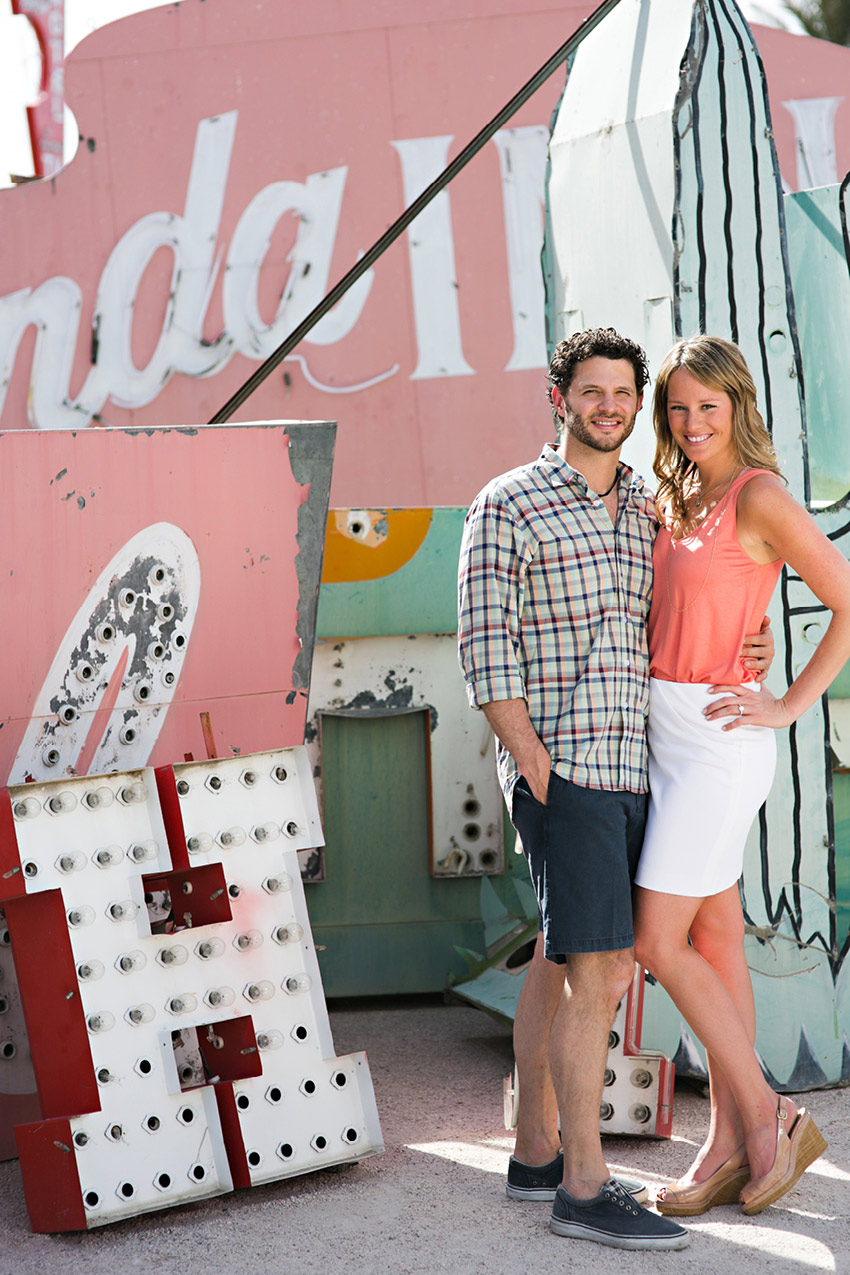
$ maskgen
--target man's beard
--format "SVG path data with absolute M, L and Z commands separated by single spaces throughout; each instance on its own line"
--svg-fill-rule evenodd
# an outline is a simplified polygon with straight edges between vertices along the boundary
M 588 418 L 574 412 L 565 404 L 564 409 L 563 425 L 565 433 L 570 435 L 578 442 L 594 450 L 604 453 L 618 450 L 633 431 L 636 419 L 636 413 L 622 419 L 622 428 L 612 433 L 601 434 L 593 431 Z

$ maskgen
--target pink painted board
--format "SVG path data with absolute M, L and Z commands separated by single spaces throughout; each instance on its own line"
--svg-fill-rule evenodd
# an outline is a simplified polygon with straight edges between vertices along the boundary
M 83 139 L 73 163 L 53 180 L 0 193 L 0 399 L 2 428 L 181 423 L 209 419 L 291 327 L 594 8 L 592 3 L 543 2 L 530 13 L 516 0 L 478 0 L 422 6 L 409 0 L 283 6 L 273 1 L 186 0 L 103 27 L 71 53 L 66 90 Z M 434 208 L 391 248 L 362 285 L 243 406 L 242 418 L 340 419 L 332 503 L 344 507 L 463 505 L 491 475 L 536 453 L 548 430 L 543 388 L 544 340 L 538 264 L 545 134 L 564 79 L 560 71 L 522 108 L 498 143 L 490 142 Z M 850 50 L 759 28 L 782 167 L 787 184 L 796 189 L 798 155 L 808 147 L 815 170 L 850 168 Z M 30 387 L 37 324 L 42 355 Z M 783 104 L 807 101 L 806 119 Z
M 7 625 L 0 737 L 0 774 L 4 782 L 116 769 L 206 757 L 205 713 L 217 755 L 302 743 L 322 542 L 303 521 L 309 516 L 324 528 L 334 426 L 275 424 L 150 430 L 16 431 L 0 434 L 0 461 L 7 476 L 7 497 L 0 512 L 7 570 L 0 579 L 0 606 L 17 621 Z

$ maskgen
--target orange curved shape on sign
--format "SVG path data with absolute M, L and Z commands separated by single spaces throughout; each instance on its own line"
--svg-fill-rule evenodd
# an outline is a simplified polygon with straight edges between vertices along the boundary
M 328 519 L 322 583 L 334 583 L 378 579 L 394 573 L 412 559 L 426 538 L 432 519 L 432 508 L 352 510 L 331 510 Z

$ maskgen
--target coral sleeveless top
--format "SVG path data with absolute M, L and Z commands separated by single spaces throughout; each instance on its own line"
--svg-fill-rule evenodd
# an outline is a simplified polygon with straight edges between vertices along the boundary
M 735 479 L 723 499 L 692 535 L 674 541 L 668 528 L 662 527 L 655 541 L 653 556 L 654 584 L 649 626 L 650 676 L 665 681 L 708 684 L 740 684 L 754 679 L 754 672 L 743 668 L 741 650 L 745 635 L 758 632 L 783 565 L 781 560 L 764 566 L 751 560 L 737 540 L 737 494 L 750 479 L 769 470 L 747 469 Z

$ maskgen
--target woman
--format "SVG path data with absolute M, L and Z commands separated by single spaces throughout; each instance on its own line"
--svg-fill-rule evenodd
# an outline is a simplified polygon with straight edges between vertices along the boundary
M 820 697 L 850 656 L 850 565 L 785 489 L 769 437 L 756 407 L 755 387 L 740 349 L 728 341 L 703 335 L 677 344 L 663 362 L 655 389 L 657 499 L 663 523 L 654 551 L 654 585 L 650 624 L 650 813 L 635 889 L 636 957 L 664 986 L 708 1052 L 712 1118 L 707 1139 L 685 1177 L 658 1193 L 661 1212 L 686 1216 L 740 1198 L 745 1213 L 757 1213 L 785 1193 L 827 1146 L 808 1112 L 769 1088 L 755 1055 L 755 1008 L 743 945 L 743 918 L 738 887 L 747 832 L 771 785 L 775 761 L 775 730 L 789 726 Z M 781 698 L 755 682 L 739 661 L 743 635 L 758 625 L 786 561 L 832 613 L 829 628 L 806 666 Z

